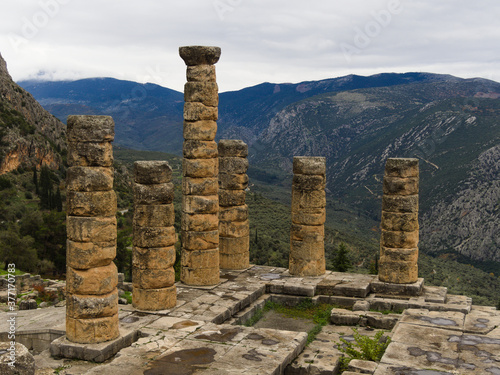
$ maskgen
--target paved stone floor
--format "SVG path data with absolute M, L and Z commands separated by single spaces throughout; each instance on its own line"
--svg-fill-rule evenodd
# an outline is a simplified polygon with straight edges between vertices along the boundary
M 410 287 L 410 296 L 395 296 L 391 287 L 386 294 L 375 276 L 328 272 L 323 277 L 305 278 L 291 277 L 286 269 L 254 266 L 244 271 L 222 273 L 220 285 L 207 288 L 188 288 L 178 284 L 178 303 L 175 308 L 154 313 L 135 310 L 131 305 L 120 305 L 120 328 L 122 332 L 138 331 L 140 339 L 102 364 L 77 360 L 52 358 L 46 349 L 53 339 L 64 334 L 65 308 L 49 308 L 16 312 L 18 339 L 36 353 L 37 374 L 138 374 L 207 375 L 244 374 L 333 375 L 338 373 L 338 361 L 341 355 L 337 347 L 341 336 L 352 341 L 352 326 L 357 324 L 359 333 L 373 336 L 381 327 L 392 340 L 380 364 L 361 361 L 353 362 L 348 375 L 361 372 L 382 375 L 500 374 L 500 312 L 492 307 L 474 306 L 468 297 L 447 295 L 445 288 L 425 287 L 422 281 Z M 247 320 L 269 299 L 278 302 L 293 304 L 308 296 L 314 301 L 332 303 L 344 307 L 332 310 L 332 325 L 325 326 L 312 343 L 306 347 L 307 334 L 280 326 L 282 330 L 235 325 Z M 0 339 L 5 336 L 8 326 L 6 313 L 0 313 Z M 415 288 L 421 291 L 420 295 L 414 295 Z M 371 288 L 376 283 L 376 294 Z

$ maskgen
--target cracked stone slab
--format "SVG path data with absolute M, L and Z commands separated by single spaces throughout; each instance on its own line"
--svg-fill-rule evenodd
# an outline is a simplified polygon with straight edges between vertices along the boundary
M 486 334 L 492 331 L 497 327 L 500 326 L 500 315 L 496 309 L 492 308 L 484 308 L 477 306 L 473 306 L 470 313 L 466 315 L 465 320 L 464 331 L 467 333 Z
M 393 342 L 388 347 L 384 355 L 381 360 L 382 363 L 396 365 L 418 369 L 434 369 L 442 371 L 448 371 L 453 373 L 453 371 L 461 371 L 465 373 L 475 365 L 466 363 L 459 359 L 459 353 L 447 351 L 441 352 L 420 347 L 418 345 Z
M 461 333 L 454 331 L 432 327 L 424 327 L 416 325 L 404 323 L 399 323 L 393 333 L 392 342 L 405 344 L 409 344 L 435 351 L 440 352 L 452 351 L 456 352 L 458 349 L 458 345 L 456 341 L 456 337 L 460 337 Z
M 376 370 L 372 375 L 456 375 L 458 372 L 451 372 L 442 370 L 438 370 L 425 368 L 414 368 L 402 365 L 397 365 L 379 364 Z
M 447 329 L 448 330 L 463 331 L 464 326 L 465 316 L 463 313 L 451 311 L 431 311 L 424 309 L 406 309 L 401 318 L 400 322 L 423 326 L 427 326 Z
M 425 286 L 423 287 L 423 291 L 424 297 L 426 302 L 437 303 L 444 303 L 446 302 L 447 294 L 447 288 L 445 287 Z

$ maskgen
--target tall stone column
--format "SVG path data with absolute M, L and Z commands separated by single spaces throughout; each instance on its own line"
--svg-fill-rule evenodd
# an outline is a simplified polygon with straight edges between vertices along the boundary
M 132 276 L 133 292 L 133 306 L 142 310 L 162 310 L 175 307 L 176 303 L 176 294 L 174 265 L 176 256 L 175 245 L 176 240 L 174 224 L 175 219 L 173 202 L 174 196 L 174 187 L 171 182 L 172 170 L 167 161 L 140 161 L 134 163 L 134 211 L 133 226 L 134 230 L 133 243 L 133 256 L 132 260 L 133 268 Z
M 295 156 L 293 160 L 292 211 L 291 244 L 289 262 L 289 271 L 291 275 L 304 276 L 318 276 L 325 274 L 324 227 L 326 216 L 326 207 L 325 182 L 326 166 L 324 157 L 313 157 Z
M 386 163 L 383 185 L 383 194 L 381 228 L 381 239 L 379 269 L 379 281 L 398 284 L 405 284 L 417 282 L 418 276 L 418 243 L 419 235 L 418 212 L 419 172 L 418 159 L 406 158 L 389 158 Z
M 219 161 L 219 234 L 220 268 L 225 269 L 244 269 L 249 267 L 249 232 L 248 207 L 245 203 L 246 189 L 248 185 L 248 177 L 246 173 L 248 166 L 248 147 L 242 140 L 220 140 L 218 145 Z
M 99 343 L 119 337 L 118 316 L 117 269 L 113 261 L 116 254 L 117 225 L 116 220 L 117 202 L 113 187 L 113 158 L 111 142 L 114 138 L 114 122 L 110 116 L 69 116 L 67 123 L 68 155 L 67 186 L 67 264 L 66 289 L 67 293 L 66 314 L 66 335 L 68 340 L 78 343 Z
M 184 114 L 183 175 L 183 194 L 181 228 L 182 249 L 181 262 L 181 281 L 188 285 L 208 286 L 217 284 L 219 280 L 219 247 L 218 216 L 219 208 L 218 185 L 218 155 L 217 144 L 214 140 L 217 128 L 216 121 L 218 117 L 218 87 L 216 81 L 215 68 L 214 64 L 218 61 L 221 52 L 219 47 L 190 46 L 179 48 L 180 55 L 187 65 L 187 81 L 184 92 Z

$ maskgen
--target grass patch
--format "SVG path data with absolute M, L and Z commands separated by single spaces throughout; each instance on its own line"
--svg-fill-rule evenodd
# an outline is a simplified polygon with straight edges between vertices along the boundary
M 126 299 L 128 304 L 132 304 L 132 293 L 129 291 L 125 291 L 123 297 L 124 298 Z
M 315 325 L 308 333 L 307 345 L 312 342 L 325 325 L 329 324 L 331 310 L 336 306 L 328 304 L 314 304 L 311 299 L 305 299 L 295 306 L 287 306 L 268 300 L 262 309 L 258 309 L 252 317 L 243 325 L 248 326 L 253 326 L 264 316 L 266 312 L 272 310 L 286 317 L 300 319 L 311 320 Z

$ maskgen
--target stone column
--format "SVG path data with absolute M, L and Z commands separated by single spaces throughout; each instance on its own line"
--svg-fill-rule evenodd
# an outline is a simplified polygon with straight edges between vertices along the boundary
M 404 284 L 417 282 L 418 276 L 418 241 L 419 237 L 418 208 L 419 174 L 418 159 L 404 158 L 389 158 L 386 163 L 383 185 L 383 194 L 381 228 L 381 239 L 379 269 L 379 281 L 398 284 Z
M 66 312 L 66 335 L 68 340 L 78 343 L 98 343 L 114 339 L 119 336 L 118 317 L 117 269 L 113 261 L 116 254 L 117 227 L 116 220 L 117 202 L 113 187 L 113 158 L 111 142 L 114 138 L 114 122 L 110 116 L 69 116 L 67 123 L 68 155 L 67 186 L 67 262 L 66 289 L 67 293 Z
M 242 140 L 220 140 L 218 145 L 219 159 L 219 232 L 220 269 L 244 269 L 249 267 L 249 231 L 248 208 L 245 202 L 246 189 L 248 185 L 248 177 L 246 173 L 248 166 L 248 147 Z
M 184 101 L 183 188 L 181 231 L 182 246 L 181 263 L 181 281 L 186 284 L 203 286 L 214 285 L 219 282 L 219 249 L 218 214 L 219 208 L 218 185 L 218 155 L 217 144 L 214 140 L 217 128 L 216 121 L 218 117 L 218 87 L 216 82 L 215 69 L 214 65 L 220 57 L 220 48 L 216 47 L 191 46 L 179 48 L 180 55 L 187 65 L 187 82 L 185 86 Z
M 171 182 L 172 170 L 167 161 L 139 161 L 134 164 L 134 182 L 133 255 L 132 261 L 133 267 L 132 277 L 133 291 L 133 306 L 141 310 L 162 310 L 175 307 L 176 303 L 176 295 L 174 263 L 176 255 L 175 246 L 176 238 L 174 226 L 174 187 Z
M 326 214 L 325 176 L 326 172 L 325 157 L 313 157 L 295 156 L 293 160 L 292 211 L 291 244 L 289 263 L 289 271 L 291 275 L 304 276 L 318 276 L 325 274 L 324 231 L 324 225 Z

